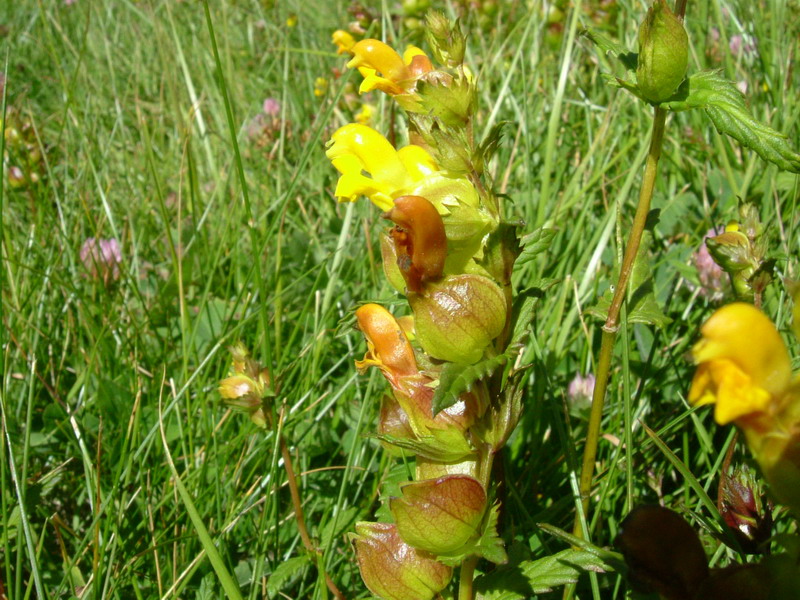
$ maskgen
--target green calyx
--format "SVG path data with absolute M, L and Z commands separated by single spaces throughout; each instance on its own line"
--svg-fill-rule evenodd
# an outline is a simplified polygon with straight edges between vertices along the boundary
M 682 22 L 668 7 L 665 0 L 656 0 L 649 10 L 639 29 L 639 51 L 637 71 L 637 84 L 640 95 L 650 102 L 659 103 L 672 96 L 684 79 L 688 65 L 688 37 Z
M 402 496 L 391 500 L 390 507 L 400 535 L 404 541 L 413 547 L 438 555 L 455 553 L 479 534 L 487 503 L 486 493 L 480 483 L 473 478 L 465 475 L 449 475 L 440 478 L 408 483 L 402 487 Z
M 409 301 L 414 313 L 417 339 L 427 354 L 439 360 L 472 365 L 479 360 L 492 342 L 502 331 L 505 325 L 507 309 L 505 296 L 500 287 L 488 278 L 479 275 L 465 274 L 445 277 L 441 282 L 431 283 L 422 293 L 409 295 Z

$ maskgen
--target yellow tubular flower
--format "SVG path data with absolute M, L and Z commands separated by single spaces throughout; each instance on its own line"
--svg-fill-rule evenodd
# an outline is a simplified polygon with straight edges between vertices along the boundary
M 341 174 L 335 193 L 340 200 L 354 201 L 360 196 L 366 196 L 383 211 L 391 210 L 394 205 L 394 199 L 406 194 L 424 178 L 436 171 L 436 165 L 432 157 L 421 147 L 411 145 L 397 152 L 384 136 L 368 126 L 353 123 L 344 126 L 333 134 L 330 145 L 326 153 L 334 166 Z
M 337 46 L 337 54 L 352 53 L 352 49 L 356 42 L 351 34 L 343 30 L 337 30 L 332 35 L 332 43 Z
M 364 79 L 359 89 L 360 94 L 376 89 L 383 91 L 391 95 L 406 94 L 414 85 L 417 78 L 432 69 L 432 64 L 425 54 L 418 48 L 410 47 L 402 57 L 393 49 L 381 41 L 373 39 L 366 39 L 358 42 L 350 50 L 354 56 L 346 65 L 350 68 L 358 68 Z
M 689 401 L 695 405 L 716 403 L 715 418 L 719 424 L 725 424 L 750 415 L 779 411 L 782 399 L 791 384 L 791 365 L 787 350 L 777 330 L 768 317 L 750 304 L 734 303 L 719 309 L 701 328 L 702 339 L 691 350 L 698 367 L 689 394 Z
M 402 328 L 392 314 L 378 304 L 370 303 L 360 307 L 355 311 L 359 327 L 366 337 L 368 350 L 363 360 L 356 362 L 356 366 L 361 372 L 371 366 L 375 366 L 382 370 L 387 379 L 394 384 L 398 377 L 410 376 L 418 374 L 418 369 L 413 350 Z

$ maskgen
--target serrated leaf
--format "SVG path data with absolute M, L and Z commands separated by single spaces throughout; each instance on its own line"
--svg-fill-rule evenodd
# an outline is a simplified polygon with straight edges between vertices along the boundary
M 308 555 L 301 555 L 289 559 L 280 563 L 269 577 L 267 581 L 267 592 L 270 597 L 275 597 L 287 581 L 294 576 L 297 572 L 306 567 L 310 563 Z
M 479 362 L 472 365 L 468 365 L 453 363 L 445 363 L 439 377 L 439 383 L 435 391 L 432 401 L 432 409 L 434 418 L 440 412 L 456 403 L 461 393 L 471 390 L 474 383 L 484 378 L 488 377 L 508 360 L 507 355 L 503 354 Z
M 484 164 L 489 162 L 496 152 L 503 137 L 503 134 L 506 127 L 513 123 L 510 121 L 500 121 L 494 125 L 479 146 L 477 153 L 481 158 Z
M 602 51 L 607 54 L 611 54 L 620 61 L 625 68 L 630 71 L 636 71 L 638 63 L 638 54 L 627 49 L 627 48 L 605 36 L 595 29 L 591 28 L 587 28 L 581 33 L 586 37 Z
M 558 230 L 542 227 L 525 236 L 520 240 L 523 245 L 522 251 L 516 260 L 515 266 L 524 264 L 531 261 L 549 248 Z
M 475 584 L 478 600 L 525 600 L 535 594 L 547 593 L 557 587 L 577 582 L 581 574 L 591 571 L 601 573 L 611 569 L 599 558 L 586 550 L 568 549 L 556 554 L 533 561 L 524 561 L 510 568 L 502 568 L 478 579 Z
M 517 316 L 514 322 L 513 334 L 509 346 L 512 347 L 523 342 L 530 332 L 530 325 L 535 315 L 535 310 L 539 300 L 543 297 L 545 292 L 561 281 L 556 278 L 540 278 L 534 282 L 531 286 L 516 296 L 523 299 L 518 309 L 513 311 Z
M 747 106 L 744 96 L 733 82 L 723 77 L 719 70 L 712 71 L 702 71 L 691 76 L 683 83 L 674 96 L 659 106 L 674 111 L 679 111 L 697 108 L 703 109 L 719 132 L 730 136 L 754 151 L 763 159 L 776 165 L 782 169 L 800 174 L 800 155 L 790 145 L 786 136 L 755 119 Z
M 651 231 L 644 230 L 641 241 L 628 283 L 627 304 L 627 317 L 628 323 L 640 323 L 647 324 L 662 328 L 671 322 L 670 318 L 663 313 L 656 299 L 653 287 L 652 272 L 650 265 L 649 250 L 652 239 Z M 601 320 L 606 320 L 614 293 L 610 287 L 594 307 L 587 309 L 587 313 Z

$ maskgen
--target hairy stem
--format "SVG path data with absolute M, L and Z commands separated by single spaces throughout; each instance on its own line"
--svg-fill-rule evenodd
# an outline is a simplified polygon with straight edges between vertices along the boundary
M 298 529 L 303 544 L 307 551 L 316 557 L 319 553 L 308 532 L 304 516 L 301 499 L 293 467 L 292 458 L 285 440 L 281 435 L 280 440 L 280 447 L 285 469 L 287 474 L 289 488 Z M 327 573 L 325 573 L 326 584 L 329 590 L 337 600 L 344 600 L 345 597 Z
M 590 496 L 604 403 L 615 339 L 619 328 L 619 314 L 622 303 L 626 296 L 628 282 L 640 244 L 650 208 L 662 145 L 665 126 L 666 111 L 657 107 L 655 111 L 649 152 L 637 208 L 630 236 L 626 246 L 619 276 L 606 321 L 603 327 L 600 353 L 596 367 L 596 379 L 579 484 L 580 496 L 584 514 L 588 512 Z M 580 515 L 576 514 L 573 531 L 574 536 L 583 538 L 583 532 L 580 522 Z

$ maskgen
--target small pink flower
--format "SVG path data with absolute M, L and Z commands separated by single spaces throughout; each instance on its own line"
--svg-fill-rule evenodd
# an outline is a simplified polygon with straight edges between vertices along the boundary
M 80 251 L 80 258 L 90 277 L 97 280 L 101 280 L 107 286 L 120 278 L 120 265 L 122 261 L 122 256 L 119 242 L 115 238 L 107 239 L 98 239 L 91 237 L 86 239 Z
M 705 240 L 709 237 L 713 237 L 721 233 L 712 228 L 708 230 L 703 238 L 703 242 L 693 256 L 693 261 L 697 270 L 699 280 L 702 294 L 712 300 L 718 300 L 722 298 L 724 289 L 724 270 L 714 261 L 709 252 Z
M 262 108 L 263 113 L 269 116 L 275 117 L 279 115 L 281 108 L 280 102 L 276 99 L 271 97 L 265 99 L 263 103 Z
M 570 406 L 579 409 L 585 409 L 591 406 L 593 393 L 596 381 L 596 378 L 591 372 L 584 376 L 578 372 L 568 385 L 567 394 L 567 399 Z
M 745 57 L 753 56 L 757 50 L 756 38 L 753 37 L 746 34 L 736 34 L 730 37 L 729 46 L 730 52 L 734 55 L 738 55 L 742 54 Z

